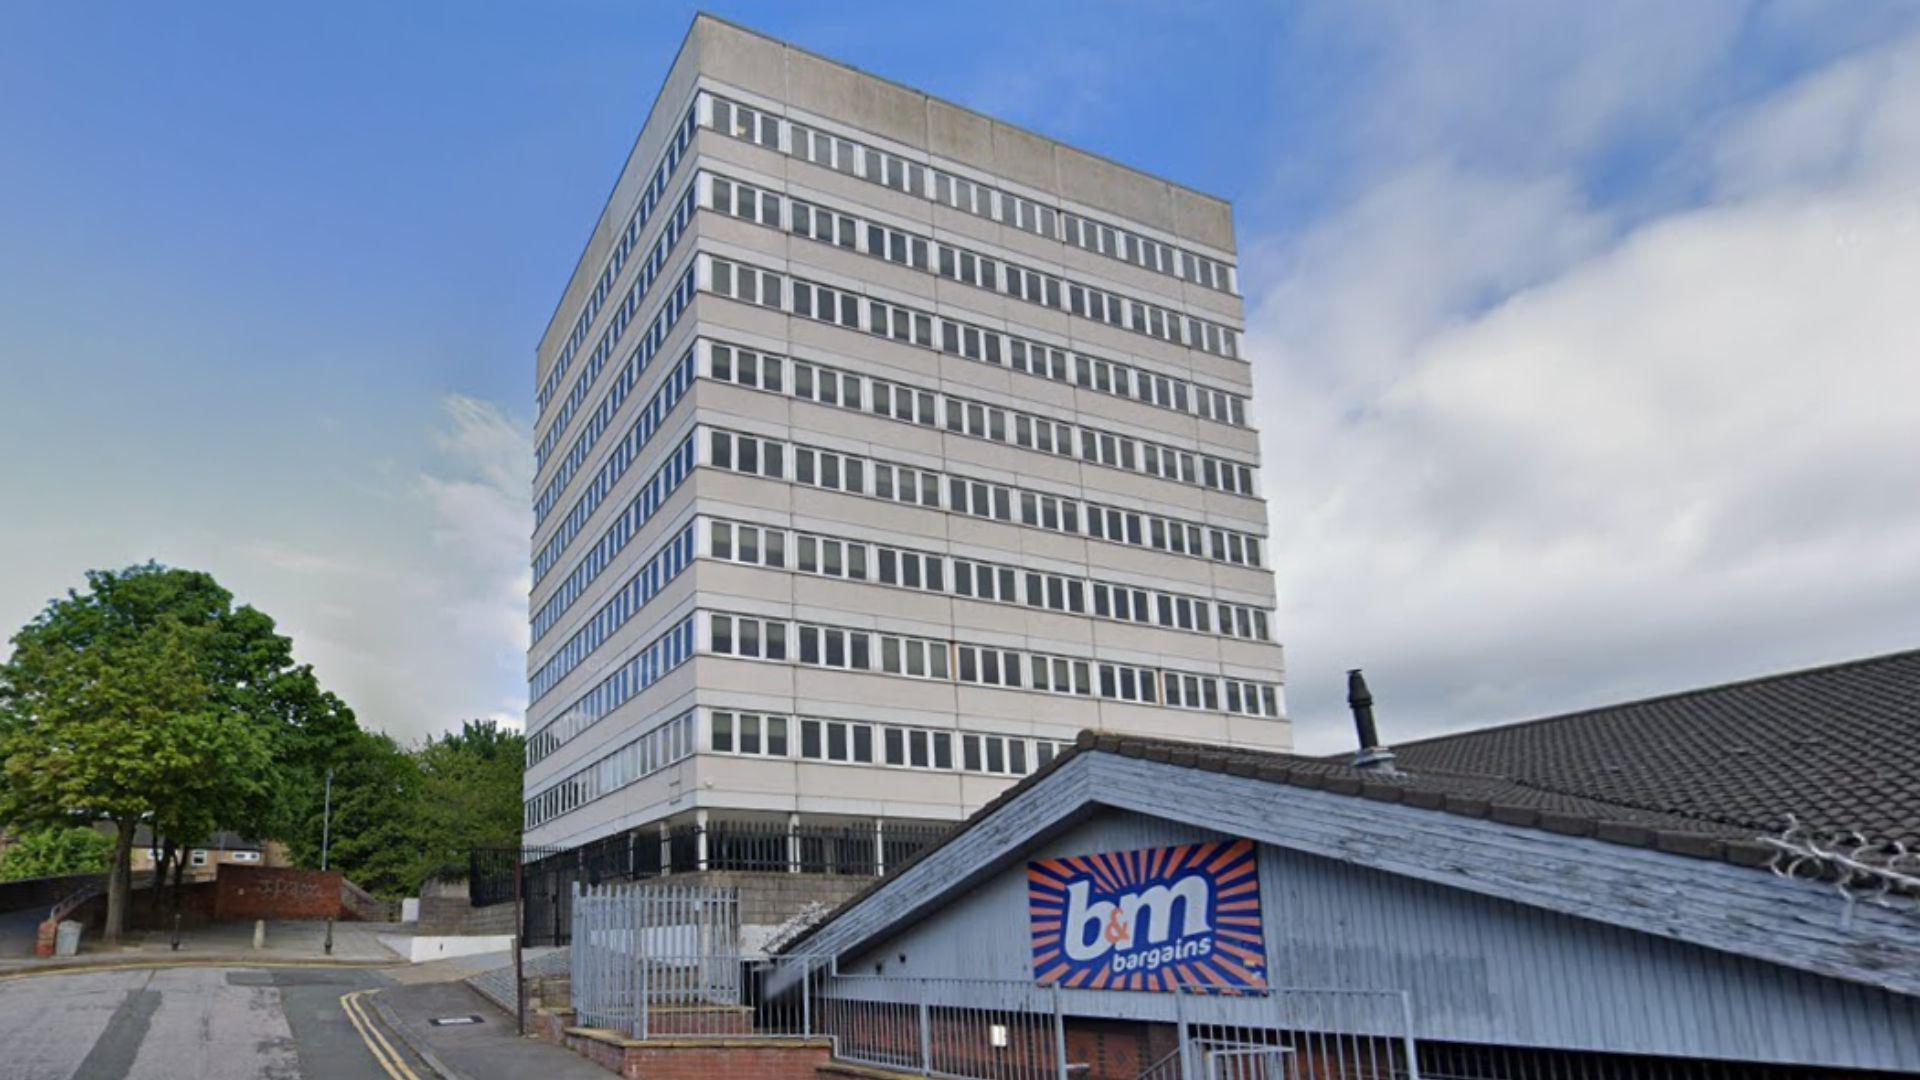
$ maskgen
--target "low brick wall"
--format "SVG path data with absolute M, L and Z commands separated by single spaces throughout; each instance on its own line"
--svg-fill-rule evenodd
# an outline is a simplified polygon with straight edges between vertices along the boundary
M 637 1080 L 712 1080 L 717 1077 L 732 1080 L 816 1080 L 820 1069 L 829 1064 L 831 1051 L 827 1043 L 787 1045 L 741 1041 L 731 1044 L 673 1046 L 648 1044 L 627 1048 L 621 1075 Z
M 221 921 L 286 920 L 354 919 L 355 913 L 342 904 L 342 875 L 336 871 L 317 871 L 222 864 L 214 881 L 185 884 L 180 899 L 183 924 L 189 926 Z M 131 925 L 159 929 L 171 926 L 174 898 L 170 884 L 157 895 L 146 890 L 136 894 L 130 911 Z
M 541 1009 L 529 1018 L 530 1032 L 545 1041 L 565 1047 L 630 1080 L 707 1080 L 724 1077 L 745 1080 L 817 1080 L 819 1072 L 830 1064 L 831 1043 L 823 1038 L 802 1039 L 676 1038 L 639 1041 L 623 1038 L 617 1033 L 572 1027 L 572 1011 Z

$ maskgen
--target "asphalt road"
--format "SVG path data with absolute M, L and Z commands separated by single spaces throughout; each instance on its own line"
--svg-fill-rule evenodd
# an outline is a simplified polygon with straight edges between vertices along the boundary
M 388 1080 L 341 1009 L 340 996 L 354 990 L 389 984 L 387 977 L 362 968 L 170 968 L 66 973 L 0 981 L 0 1072 L 9 1080 L 118 1080 L 123 1077 L 157 1080 Z

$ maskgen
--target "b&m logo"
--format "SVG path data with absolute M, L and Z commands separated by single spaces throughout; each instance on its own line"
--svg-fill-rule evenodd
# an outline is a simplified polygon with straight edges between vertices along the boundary
M 1043 860 L 1029 863 L 1029 904 L 1035 978 L 1039 984 L 1088 989 L 1167 991 L 1188 985 L 1228 990 L 1266 987 L 1259 886 L 1254 843 L 1241 840 Z

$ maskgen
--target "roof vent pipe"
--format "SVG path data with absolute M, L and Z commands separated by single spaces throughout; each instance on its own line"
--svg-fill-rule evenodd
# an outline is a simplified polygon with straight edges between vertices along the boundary
M 1380 746 L 1373 713 L 1373 700 L 1361 669 L 1349 669 L 1348 674 L 1348 703 L 1353 714 L 1359 746 L 1353 762 L 1355 768 L 1393 772 L 1392 763 L 1395 756 L 1391 749 Z

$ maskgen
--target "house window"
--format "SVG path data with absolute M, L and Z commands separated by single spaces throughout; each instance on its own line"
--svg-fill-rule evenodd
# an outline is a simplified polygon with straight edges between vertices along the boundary
M 209 852 L 204 849 L 196 849 L 191 852 L 190 859 L 190 866 L 197 868 L 208 866 L 209 856 Z

